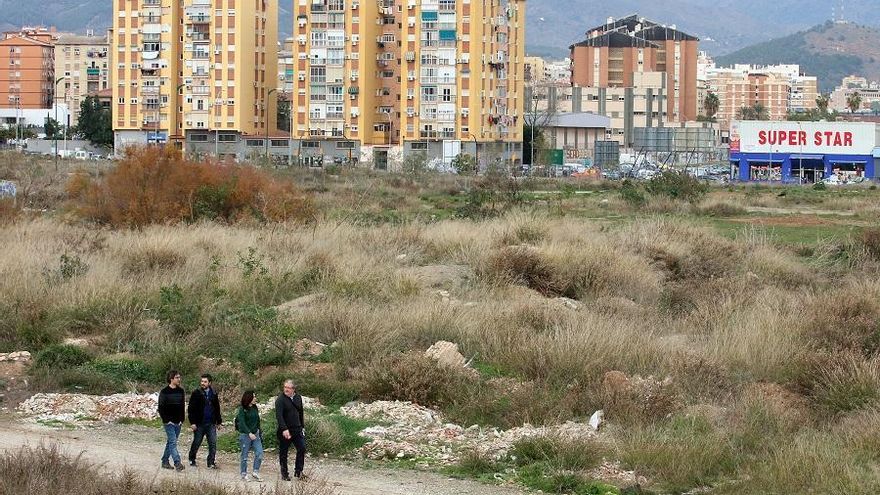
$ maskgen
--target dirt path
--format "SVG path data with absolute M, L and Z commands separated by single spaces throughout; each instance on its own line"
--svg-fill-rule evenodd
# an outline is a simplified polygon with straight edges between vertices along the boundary
M 0 453 L 21 448 L 19 447 L 57 444 L 67 453 L 74 455 L 82 454 L 85 459 L 110 471 L 120 471 L 125 468 L 131 469 L 148 479 L 185 477 L 192 480 L 205 480 L 229 486 L 240 486 L 237 455 L 219 453 L 217 462 L 221 470 L 189 469 L 180 474 L 159 469 L 158 465 L 164 445 L 164 435 L 160 431 L 144 427 L 115 425 L 89 430 L 57 430 L 38 425 L 18 422 L 9 417 L 1 417 L 0 422 Z M 363 469 L 338 461 L 307 459 L 307 472 L 318 483 L 322 481 L 333 487 L 333 493 L 340 495 L 435 495 L 439 494 L 502 495 L 523 494 L 519 489 L 489 486 L 475 482 L 450 479 L 434 473 L 387 469 Z M 266 455 L 261 471 L 269 483 L 247 483 L 258 494 L 260 487 L 278 481 L 277 457 L 271 452 Z M 184 432 L 181 436 L 181 450 L 185 458 L 191 436 Z M 203 465 L 206 452 L 205 444 L 199 454 Z

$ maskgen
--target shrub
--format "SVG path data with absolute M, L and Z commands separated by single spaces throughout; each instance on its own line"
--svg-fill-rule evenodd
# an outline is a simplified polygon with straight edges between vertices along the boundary
M 664 196 L 672 199 L 695 203 L 703 197 L 708 191 L 708 186 L 688 174 L 669 171 L 667 171 L 649 181 L 645 187 L 650 194 L 658 196 Z
M 814 184 L 813 183 L 812 189 L 816 191 L 825 191 L 828 189 L 825 183 L 823 182 L 818 182 Z
M 502 467 L 488 456 L 481 453 L 476 450 L 470 450 L 462 455 L 456 464 L 445 469 L 446 473 L 452 476 L 466 478 L 484 478 L 500 471 Z
M 865 228 L 861 234 L 861 243 L 870 254 L 875 258 L 880 259 L 880 228 Z
M 207 219 L 230 222 L 243 218 L 253 218 L 263 221 L 309 221 L 315 216 L 312 200 L 303 194 L 290 182 L 275 179 L 265 172 L 249 166 L 215 162 L 197 162 L 184 158 L 178 151 L 171 148 L 150 147 L 146 148 L 129 148 L 123 160 L 101 180 L 91 180 L 78 175 L 68 185 L 68 193 L 75 211 L 86 219 L 119 227 L 141 227 L 149 224 Z
M 62 344 L 56 344 L 48 347 L 36 354 L 34 361 L 34 367 L 49 370 L 56 370 L 72 368 L 85 364 L 91 361 L 92 357 L 87 351 L 77 346 Z
M 94 360 L 90 365 L 93 369 L 118 382 L 147 382 L 154 378 L 153 374 L 148 365 L 142 360 L 136 358 L 121 356 L 123 357 L 107 357 Z
M 643 192 L 637 184 L 628 179 L 623 181 L 619 190 L 620 197 L 630 206 L 638 208 L 644 206 L 647 200 Z
M 426 406 L 438 406 L 454 402 L 456 394 L 460 393 L 462 386 L 469 379 L 461 372 L 457 372 L 441 365 L 432 359 L 417 353 L 408 353 L 395 358 L 379 360 L 360 372 L 364 385 L 363 396 L 369 400 L 396 400 L 409 401 Z
M 200 326 L 202 309 L 199 303 L 186 296 L 183 291 L 176 283 L 172 285 L 160 288 L 160 295 L 158 309 L 158 319 L 171 330 L 177 337 L 189 334 Z
M 511 458 L 516 465 L 523 466 L 539 463 L 545 463 L 558 470 L 571 471 L 583 471 L 591 469 L 597 466 L 602 462 L 606 449 L 596 441 L 586 438 L 578 439 L 559 436 L 551 436 L 541 435 L 520 440 L 514 444 L 510 452 Z
M 521 285 L 528 287 L 549 296 L 558 295 L 558 289 L 555 275 L 551 266 L 537 249 L 524 246 L 509 246 L 493 252 L 487 260 L 484 272 L 489 278 L 506 283 Z
M 860 356 L 848 352 L 825 359 L 819 359 L 811 371 L 812 380 L 811 395 L 814 401 L 832 414 L 845 413 L 865 408 L 877 403 L 880 398 L 880 361 L 876 359 L 866 360 Z

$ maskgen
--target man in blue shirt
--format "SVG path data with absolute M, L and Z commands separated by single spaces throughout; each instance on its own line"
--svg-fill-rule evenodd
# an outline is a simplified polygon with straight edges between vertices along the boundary
M 190 398 L 188 409 L 188 418 L 194 435 L 189 454 L 190 466 L 195 467 L 197 454 L 203 439 L 207 436 L 209 449 L 207 460 L 207 466 L 212 469 L 218 469 L 215 463 L 216 451 L 217 428 L 222 422 L 219 399 L 212 387 L 212 375 L 203 373 L 200 380 L 200 387 L 193 392 Z

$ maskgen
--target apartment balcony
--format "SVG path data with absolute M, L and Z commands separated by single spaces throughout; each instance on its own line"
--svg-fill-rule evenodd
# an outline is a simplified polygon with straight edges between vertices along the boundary
M 211 94 L 211 86 L 194 86 L 186 91 L 193 95 L 197 95 L 202 96 Z
M 423 139 L 436 139 L 440 138 L 440 132 L 431 130 L 432 131 L 424 130 L 420 130 L 419 136 Z
M 210 52 L 207 52 L 193 51 L 190 56 L 192 60 L 209 60 L 210 56 Z
M 423 76 L 419 79 L 422 85 L 429 84 L 453 84 L 457 81 L 455 77 Z
M 195 42 L 206 42 L 210 41 L 210 32 L 194 31 L 186 32 L 186 36 L 190 39 Z
M 188 12 L 187 17 L 188 23 L 193 24 L 209 24 L 211 21 L 211 16 L 209 12 Z
M 160 7 L 163 5 L 162 4 L 161 0 L 143 0 L 142 2 L 142 6 L 145 7 Z
M 159 94 L 160 90 L 160 86 L 140 86 L 140 91 L 138 92 L 142 95 L 155 95 Z

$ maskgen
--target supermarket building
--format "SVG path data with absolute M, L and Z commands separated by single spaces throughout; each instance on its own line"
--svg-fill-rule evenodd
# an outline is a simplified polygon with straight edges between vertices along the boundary
M 730 162 L 732 178 L 744 181 L 774 181 L 812 183 L 834 175 L 844 179 L 859 177 L 877 179 L 880 168 L 880 137 L 876 124 L 860 122 L 811 122 L 733 121 L 730 130 Z

